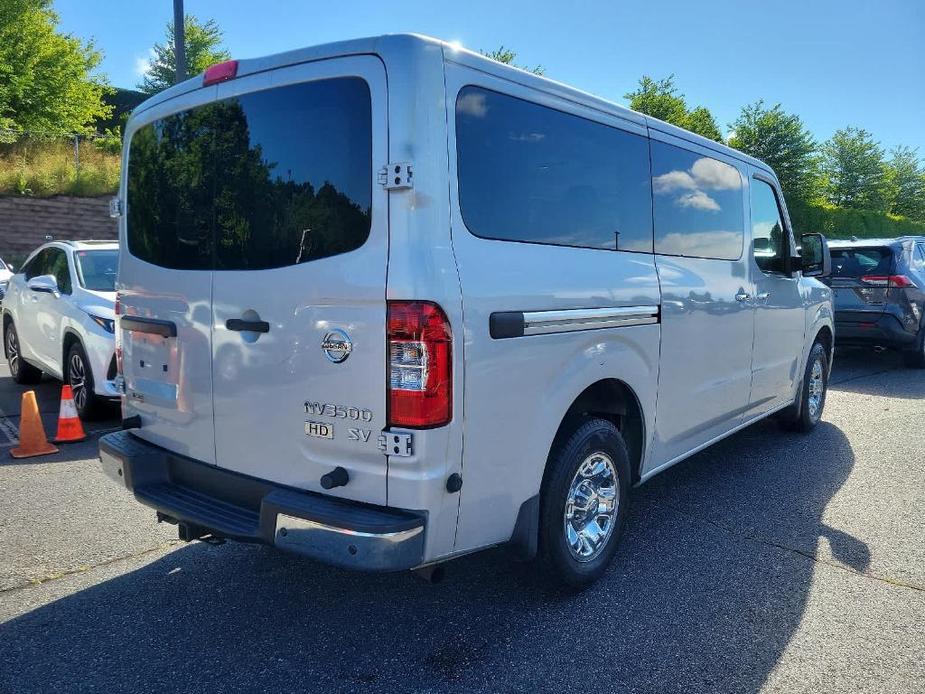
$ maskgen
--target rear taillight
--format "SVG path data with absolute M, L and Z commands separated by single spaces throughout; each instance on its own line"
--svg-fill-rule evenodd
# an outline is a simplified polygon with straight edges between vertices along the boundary
M 916 286 L 910 278 L 904 275 L 894 275 L 886 276 L 869 275 L 860 277 L 862 281 L 868 284 L 890 288 L 907 288 Z
M 452 417 L 451 327 L 442 309 L 434 303 L 415 301 L 389 301 L 388 306 L 388 371 L 389 425 L 414 428 L 430 428 L 447 424 Z

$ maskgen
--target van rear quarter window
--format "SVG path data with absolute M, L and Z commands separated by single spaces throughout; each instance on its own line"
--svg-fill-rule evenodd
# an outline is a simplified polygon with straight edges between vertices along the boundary
M 273 88 L 215 102 L 162 118 L 137 130 L 131 141 L 128 166 L 127 237 L 130 253 L 145 261 L 173 269 L 255 270 L 287 266 L 348 252 L 363 245 L 370 231 L 372 183 L 370 91 L 362 79 L 345 77 Z
M 653 180 L 653 201 L 656 254 L 734 260 L 741 258 L 744 241 L 744 229 L 743 178 L 736 168 L 719 160 L 668 144 L 653 140 L 651 144 Z
M 477 236 L 490 239 L 652 253 L 651 184 L 647 138 L 587 119 L 479 87 L 468 86 L 459 91 L 456 102 L 456 131 L 460 209 L 467 228 Z

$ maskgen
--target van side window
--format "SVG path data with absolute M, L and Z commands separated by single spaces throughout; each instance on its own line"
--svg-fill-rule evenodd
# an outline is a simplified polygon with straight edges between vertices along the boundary
M 173 269 L 259 270 L 289 266 L 348 252 L 363 246 L 370 232 L 372 187 L 372 131 L 370 90 L 366 82 L 353 76 L 276 87 L 219 101 L 168 116 L 140 128 L 132 137 L 128 159 L 127 236 L 129 252 L 147 262 Z
M 459 204 L 466 227 L 477 236 L 490 239 L 652 253 L 651 188 L 647 138 L 531 102 L 470 85 L 459 92 L 456 103 L 456 141 L 457 145 Z
M 741 257 L 744 240 L 743 178 L 736 168 L 719 160 L 668 144 L 653 140 L 651 144 L 653 179 L 653 201 L 655 233 L 655 253 L 667 255 L 734 260 Z
M 780 272 L 784 270 L 784 261 L 787 250 L 787 233 L 774 190 L 767 182 L 759 179 L 751 179 L 751 214 L 754 258 L 760 269 L 765 272 Z

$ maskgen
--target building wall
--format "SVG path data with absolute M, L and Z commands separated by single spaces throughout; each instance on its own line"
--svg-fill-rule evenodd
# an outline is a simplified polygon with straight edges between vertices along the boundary
M 14 258 L 21 262 L 29 252 L 46 241 L 46 235 L 50 235 L 56 240 L 117 239 L 118 233 L 117 221 L 109 216 L 109 196 L 98 198 L 83 198 L 67 196 L 59 196 L 48 198 L 33 198 L 18 196 L 0 196 L 0 257 L 15 262 Z

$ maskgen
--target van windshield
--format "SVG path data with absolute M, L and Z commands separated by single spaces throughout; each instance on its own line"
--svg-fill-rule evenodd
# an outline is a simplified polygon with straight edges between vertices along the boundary
M 114 292 L 117 273 L 118 259 L 118 249 L 108 249 L 107 250 L 77 251 L 75 254 L 78 278 L 82 287 L 91 291 Z
M 129 252 L 147 262 L 173 269 L 256 270 L 288 266 L 351 251 L 363 245 L 369 235 L 372 187 L 370 91 L 360 78 L 339 78 L 285 86 L 241 95 L 171 115 L 139 128 L 131 140 L 128 165 L 127 234 Z
M 888 247 L 854 247 L 853 248 L 831 249 L 832 267 L 832 277 L 857 278 L 869 275 L 891 275 L 892 259 L 892 253 Z

